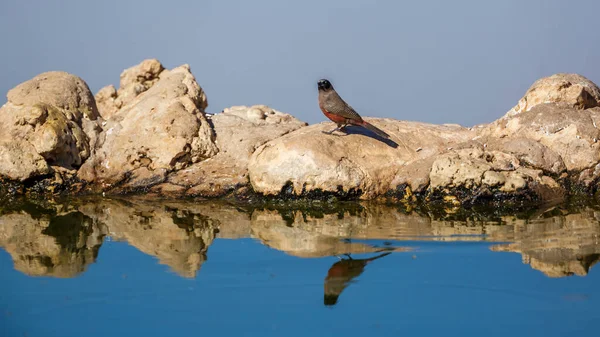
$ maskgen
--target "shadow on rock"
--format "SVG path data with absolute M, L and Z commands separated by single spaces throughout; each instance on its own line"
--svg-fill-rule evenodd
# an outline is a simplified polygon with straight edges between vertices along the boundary
M 399 146 L 397 143 L 391 139 L 384 138 L 369 130 L 365 128 L 358 126 L 353 126 L 349 125 L 340 130 L 336 131 L 339 133 L 330 133 L 322 130 L 323 133 L 328 134 L 333 136 L 337 136 L 341 137 L 353 134 L 361 135 L 375 139 L 395 149 Z M 342 132 L 344 134 L 338 134 Z

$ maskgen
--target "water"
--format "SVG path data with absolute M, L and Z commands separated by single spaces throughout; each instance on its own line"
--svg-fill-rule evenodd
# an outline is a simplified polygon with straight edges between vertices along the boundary
M 401 212 L 395 208 L 370 204 L 352 204 L 345 208 L 289 209 L 255 209 L 212 202 L 181 202 L 100 199 L 71 201 L 65 204 L 31 204 L 8 205 L 0 211 L 0 336 L 313 336 L 419 335 L 424 336 L 597 336 L 600 298 L 598 269 L 593 267 L 600 257 L 600 211 L 590 207 L 571 210 L 556 208 L 530 213 L 527 219 L 511 216 L 454 215 L 438 216 Z

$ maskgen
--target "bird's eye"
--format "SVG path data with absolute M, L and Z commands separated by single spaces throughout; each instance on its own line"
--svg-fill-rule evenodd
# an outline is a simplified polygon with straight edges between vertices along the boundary
M 323 79 L 319 81 L 318 80 L 318 84 L 319 88 L 325 89 L 329 89 L 331 88 L 331 84 L 328 80 L 324 79 Z

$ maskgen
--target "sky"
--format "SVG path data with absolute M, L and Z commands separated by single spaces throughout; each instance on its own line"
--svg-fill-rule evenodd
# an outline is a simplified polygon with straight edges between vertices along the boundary
M 148 58 L 158 58 L 168 69 L 187 63 L 207 95 L 210 112 L 218 112 L 229 106 L 265 104 L 312 124 L 327 120 L 317 106 L 317 80 L 328 78 L 343 98 L 363 116 L 438 123 L 456 123 L 467 126 L 494 121 L 514 106 L 536 79 L 561 72 L 578 73 L 600 84 L 600 35 L 597 31 L 597 15 L 600 11 L 600 0 L 514 0 L 490 1 L 472 0 L 404 1 L 314 0 L 292 1 L 269 0 L 163 1 L 150 0 L 130 1 L 31 1 L 3 0 L 0 4 L 0 32 L 2 39 L 0 75 L 0 104 L 5 104 L 8 89 L 45 71 L 62 70 L 82 77 L 94 93 L 105 85 L 118 84 L 121 71 Z

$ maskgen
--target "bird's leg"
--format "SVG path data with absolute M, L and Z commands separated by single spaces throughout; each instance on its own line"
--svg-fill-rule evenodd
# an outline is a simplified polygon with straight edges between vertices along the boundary
M 336 131 L 341 130 L 341 128 L 343 128 L 346 124 L 343 125 L 343 126 L 339 124 L 336 125 L 338 126 L 334 129 L 330 131 L 324 131 L 324 133 L 329 134 L 331 134 Z

